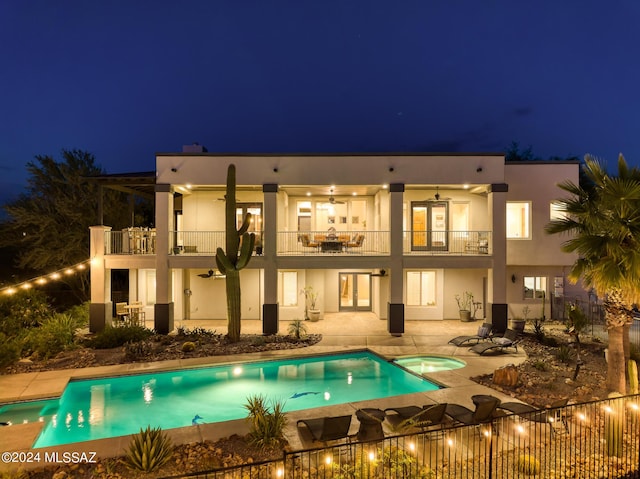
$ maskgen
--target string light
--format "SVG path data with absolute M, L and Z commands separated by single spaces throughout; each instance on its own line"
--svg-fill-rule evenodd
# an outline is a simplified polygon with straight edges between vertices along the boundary
M 0 289 L 0 294 L 15 294 L 19 289 L 27 290 L 37 285 L 45 285 L 51 280 L 59 280 L 63 274 L 67 276 L 86 270 L 90 263 L 89 259 L 71 266 L 59 269 L 59 270 L 38 277 L 32 278 L 11 286 L 4 287 Z

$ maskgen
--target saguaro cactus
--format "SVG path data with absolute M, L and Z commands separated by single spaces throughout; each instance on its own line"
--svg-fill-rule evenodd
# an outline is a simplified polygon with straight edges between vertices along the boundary
M 225 201 L 225 240 L 226 252 L 218 246 L 216 254 L 216 264 L 221 273 L 226 276 L 227 317 L 228 321 L 228 336 L 230 341 L 235 342 L 239 341 L 241 328 L 241 293 L 239 273 L 250 261 L 255 242 L 255 233 L 247 233 L 250 224 L 251 214 L 247 213 L 240 228 L 236 230 L 236 180 L 235 165 L 231 164 L 228 168 Z

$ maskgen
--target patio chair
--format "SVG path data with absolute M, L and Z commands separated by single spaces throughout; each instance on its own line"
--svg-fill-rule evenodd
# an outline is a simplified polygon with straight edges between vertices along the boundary
M 309 235 L 307 234 L 303 234 L 299 236 L 299 237 L 303 247 L 310 248 L 312 248 L 316 250 L 320 247 L 320 243 L 315 241 L 311 241 Z
M 488 352 L 498 352 L 502 353 L 507 348 L 515 348 L 517 353 L 518 334 L 515 330 L 507 329 L 502 337 L 492 337 L 490 342 L 479 343 L 470 348 L 470 350 L 480 355 L 482 355 Z
M 554 402 L 548 407 L 539 409 L 524 403 L 518 402 L 511 402 L 501 403 L 498 408 L 515 414 L 523 419 L 533 422 L 550 424 L 552 432 L 555 432 L 553 425 L 559 423 L 563 426 L 567 434 L 569 431 L 565 416 L 562 409 L 568 404 L 568 397 Z
M 325 443 L 349 438 L 349 431 L 352 415 L 344 415 L 346 416 L 325 417 L 309 419 L 304 419 L 298 420 L 297 425 L 299 428 L 302 424 L 307 428 L 311 435 L 314 442 L 320 442 Z
M 458 347 L 463 346 L 472 341 L 475 341 L 476 344 L 482 340 L 486 340 L 490 339 L 493 326 L 491 323 L 484 323 L 479 327 L 476 335 L 466 335 L 458 336 L 450 340 L 448 344 L 453 344 Z
M 348 252 L 354 248 L 358 248 L 362 247 L 365 238 L 365 234 L 359 234 L 352 240 L 346 241 L 345 245 Z
M 413 427 L 420 428 L 424 433 L 436 429 L 442 429 L 446 419 L 446 413 L 447 403 L 437 403 L 439 404 L 427 405 L 422 407 L 412 406 L 390 408 L 384 409 L 390 422 L 397 428 Z M 390 412 L 395 414 L 388 414 Z
M 127 302 L 117 302 L 116 305 L 116 310 L 117 324 L 124 323 L 128 322 L 129 318 L 129 312 L 126 308 L 127 304 Z
M 446 407 L 446 415 L 450 417 L 455 421 L 467 425 L 478 425 L 491 422 L 493 418 L 494 414 L 500 403 L 500 399 L 492 396 L 482 396 L 482 400 L 474 400 L 475 404 L 475 410 L 472 410 L 464 406 L 456 404 L 448 404 Z

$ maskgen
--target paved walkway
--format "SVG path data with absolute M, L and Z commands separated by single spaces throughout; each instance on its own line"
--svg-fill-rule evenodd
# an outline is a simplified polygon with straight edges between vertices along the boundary
M 386 330 L 386 321 L 377 319 L 372 313 L 337 313 L 327 315 L 319 322 L 305 322 L 309 333 L 323 334 L 322 342 L 308 348 L 237 355 L 232 356 L 234 362 L 241 360 L 272 359 L 276 357 L 309 355 L 366 348 L 387 358 L 419 354 L 454 357 L 465 362 L 466 368 L 429 374 L 429 378 L 447 387 L 441 390 L 319 408 L 288 413 L 289 420 L 285 433 L 293 449 L 309 447 L 299 436 L 296 426 L 297 419 L 331 415 L 354 414 L 357 409 L 364 407 L 384 408 L 392 406 L 419 405 L 440 402 L 456 403 L 472 407 L 471 396 L 475 394 L 491 394 L 501 397 L 498 392 L 473 382 L 468 378 L 481 374 L 491 373 L 497 368 L 510 363 L 516 364 L 526 359 L 526 354 L 522 351 L 483 357 L 469 351 L 467 347 L 458 348 L 448 343 L 449 339 L 459 335 L 476 333 L 481 321 L 465 323 L 456 320 L 434 321 L 405 321 L 405 334 L 394 338 Z M 169 370 L 229 362 L 229 356 L 178 360 L 120 365 L 0 376 L 0 403 L 22 400 L 59 396 L 70 379 L 101 377 L 142 372 Z M 234 433 L 243 434 L 248 430 L 245 419 L 224 423 L 206 424 L 167 431 L 176 444 L 218 439 Z M 29 450 L 42 427 L 42 422 L 10 426 L 11 435 L 4 432 L 0 438 L 0 451 Z M 99 457 L 109 457 L 122 454 L 130 440 L 130 435 L 45 449 L 53 451 L 96 451 Z M 205 327 L 226 334 L 226 321 L 194 321 L 179 322 L 176 327 Z M 243 320 L 242 334 L 261 334 L 261 321 Z M 280 332 L 286 334 L 289 322 L 281 321 Z M 353 420 L 352 427 L 356 433 L 358 422 Z

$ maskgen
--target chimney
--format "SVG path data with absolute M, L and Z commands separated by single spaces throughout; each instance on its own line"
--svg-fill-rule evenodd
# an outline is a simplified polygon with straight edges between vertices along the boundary
M 196 142 L 190 145 L 183 145 L 182 150 L 183 153 L 201 153 L 209 151 L 203 146 Z

